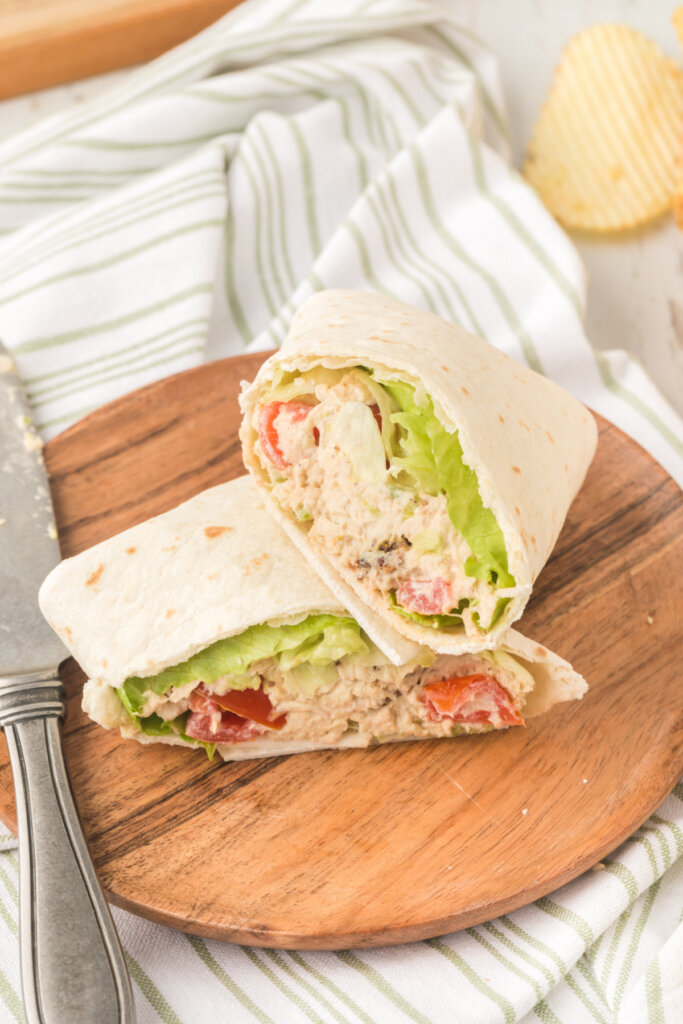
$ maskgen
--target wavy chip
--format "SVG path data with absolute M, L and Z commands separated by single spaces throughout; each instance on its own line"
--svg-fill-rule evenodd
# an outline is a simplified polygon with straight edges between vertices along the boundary
M 677 187 L 673 202 L 673 212 L 676 223 L 679 229 L 683 230 L 683 181 L 680 181 Z
M 679 7 L 674 12 L 672 18 L 675 30 L 677 34 L 682 50 L 683 48 L 683 7 Z
M 626 230 L 651 220 L 669 209 L 676 189 L 678 160 L 683 134 L 683 72 L 673 59 L 667 58 L 652 41 L 627 25 L 597 25 L 578 34 L 565 48 L 529 146 L 524 175 L 556 218 L 569 227 L 599 231 Z

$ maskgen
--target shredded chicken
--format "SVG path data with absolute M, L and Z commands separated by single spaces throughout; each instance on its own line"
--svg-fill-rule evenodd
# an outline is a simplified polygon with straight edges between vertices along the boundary
M 433 610 L 433 614 L 447 614 L 465 598 L 470 604 L 462 616 L 467 632 L 476 635 L 479 631 L 471 616 L 475 608 L 482 623 L 490 621 L 498 600 L 495 590 L 485 581 L 466 575 L 465 566 L 473 551 L 450 521 L 446 495 L 416 494 L 411 488 L 399 486 L 387 471 L 377 480 L 359 480 L 347 450 L 326 436 L 325 425 L 344 404 L 351 402 L 372 405 L 372 396 L 364 389 L 357 373 L 346 373 L 337 385 L 317 385 L 315 396 L 318 400 L 307 416 L 297 419 L 287 414 L 286 404 L 274 421 L 278 446 L 287 465 L 276 468 L 257 443 L 257 453 L 272 479 L 272 493 L 280 506 L 308 525 L 308 540 L 338 565 L 352 573 L 368 595 L 379 595 L 388 602 L 403 584 L 439 580 L 444 605 Z
M 323 684 L 311 696 L 303 696 L 292 683 L 287 673 L 280 670 L 274 658 L 252 664 L 249 671 L 259 683 L 263 683 L 276 715 L 287 715 L 282 730 L 267 733 L 273 739 L 336 742 L 351 728 L 368 742 L 390 736 L 439 737 L 465 732 L 479 732 L 503 725 L 495 705 L 484 696 L 468 704 L 467 711 L 486 710 L 490 721 L 462 724 L 447 718 L 437 721 L 431 718 L 424 700 L 424 686 L 449 678 L 481 674 L 500 683 L 516 709 L 523 707 L 524 694 L 534 682 L 524 671 L 519 675 L 492 660 L 489 655 L 438 656 L 428 665 L 393 666 L 374 646 L 368 656 L 349 655 L 336 663 L 334 680 Z M 201 681 L 197 680 L 162 695 L 147 693 L 143 716 L 155 713 L 166 720 L 173 720 L 189 708 L 189 695 Z M 209 690 L 220 694 L 229 689 L 234 677 L 227 675 L 214 681 Z M 89 714 L 96 708 L 94 683 L 90 683 Z M 110 711 L 95 718 L 108 726 Z M 103 710 L 109 707 L 103 691 L 98 705 Z M 217 711 L 214 726 L 220 725 L 220 715 Z

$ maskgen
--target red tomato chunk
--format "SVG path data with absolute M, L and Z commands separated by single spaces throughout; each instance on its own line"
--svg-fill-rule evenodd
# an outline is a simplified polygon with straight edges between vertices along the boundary
M 446 614 L 453 606 L 454 601 L 449 583 L 442 579 L 438 578 L 433 580 L 408 580 L 401 584 L 396 593 L 396 599 L 398 604 L 410 611 L 425 615 L 431 615 Z
M 258 690 L 234 690 L 222 695 L 213 694 L 203 683 L 198 685 L 190 696 L 189 700 L 191 712 L 186 727 L 187 736 L 209 742 L 240 742 L 261 735 L 269 729 L 280 730 L 286 722 L 286 715 L 273 716 L 272 704 L 262 685 Z M 212 716 L 217 712 L 221 714 L 220 723 L 216 732 L 211 731 Z
M 281 402 L 274 401 L 262 407 L 259 414 L 259 425 L 258 430 L 261 449 L 271 463 L 279 469 L 286 469 L 290 464 L 285 458 L 279 444 L 279 437 L 275 422 L 280 415 L 288 415 L 293 422 L 301 421 L 308 415 L 313 407 L 299 401 Z M 319 432 L 314 428 L 314 436 Z
M 523 720 L 510 695 L 496 680 L 483 674 L 475 674 L 461 677 L 454 677 L 425 686 L 423 698 L 426 705 L 429 718 L 434 721 L 446 719 L 464 723 L 488 723 L 491 718 L 491 711 L 484 709 L 464 711 L 465 705 L 482 697 L 487 698 L 494 703 L 501 721 L 505 725 L 524 725 Z

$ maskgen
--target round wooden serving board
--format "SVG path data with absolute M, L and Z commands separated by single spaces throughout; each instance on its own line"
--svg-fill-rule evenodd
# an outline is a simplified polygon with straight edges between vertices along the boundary
M 683 510 L 679 488 L 642 449 L 613 426 L 601 420 L 598 453 L 522 621 L 523 630 L 572 661 L 591 686 L 583 701 L 560 705 L 524 728 L 485 736 L 381 746 L 368 750 L 332 751 L 227 764 L 209 763 L 202 752 L 128 742 L 90 722 L 79 709 L 83 675 L 70 659 L 62 668 L 69 701 L 64 744 L 72 784 L 99 876 L 113 903 L 168 925 L 209 937 L 273 947 L 338 948 L 396 943 L 442 934 L 510 911 L 566 883 L 609 853 L 645 820 L 683 773 L 683 696 L 680 685 L 683 540 Z M 243 471 L 237 437 L 239 380 L 253 377 L 263 354 L 209 364 L 144 388 L 92 414 L 46 446 L 63 555 L 71 555 Z M 16 822 L 11 775 L 3 736 L 0 751 L 0 816 L 11 828 Z

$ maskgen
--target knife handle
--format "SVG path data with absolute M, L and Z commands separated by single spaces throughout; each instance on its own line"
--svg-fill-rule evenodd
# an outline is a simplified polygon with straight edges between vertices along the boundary
M 19 839 L 20 939 L 22 986 L 27 1024 L 134 1024 L 135 1019 L 131 989 L 124 958 L 113 922 L 90 858 L 67 777 L 62 748 L 59 719 L 64 713 L 63 692 L 59 679 L 28 679 L 0 680 L 0 724 L 5 730 L 14 778 Z

